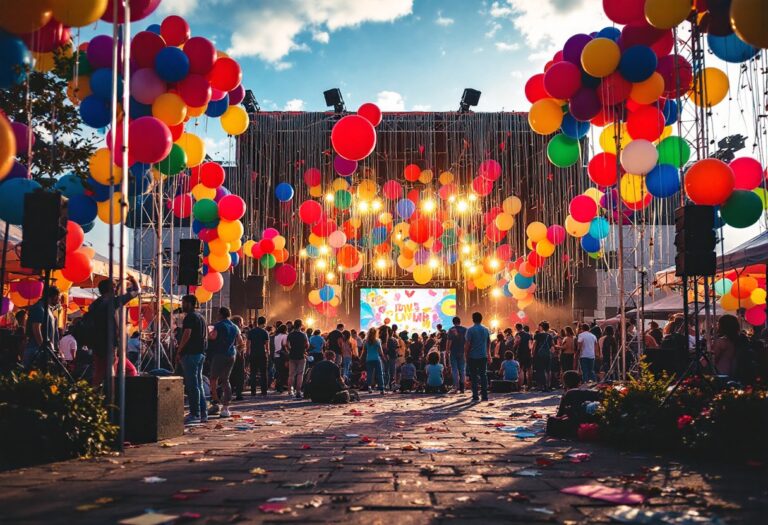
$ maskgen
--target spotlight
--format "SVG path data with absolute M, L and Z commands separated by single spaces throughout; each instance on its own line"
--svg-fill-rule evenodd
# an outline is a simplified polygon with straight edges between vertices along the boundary
M 432 199 L 430 198 L 423 201 L 421 207 L 423 212 L 427 213 L 431 213 L 435 211 L 436 207 L 436 202 Z
M 379 211 L 382 207 L 382 202 L 379 200 L 377 199 L 372 202 L 372 207 L 373 211 Z
M 328 90 L 324 91 L 323 95 L 324 95 L 326 106 L 333 107 L 335 113 L 344 113 L 346 110 L 342 95 L 340 89 L 335 88 Z
M 496 329 L 498 328 L 500 323 L 498 319 L 497 318 L 493 318 L 490 323 L 491 328 Z
M 330 282 L 334 281 L 335 277 L 335 274 L 332 272 L 328 272 L 326 275 L 326 280 Z
M 463 93 L 461 98 L 459 112 L 465 113 L 469 111 L 470 107 L 478 105 L 481 94 L 481 92 L 477 90 L 470 88 L 466 88 Z
M 464 213 L 469 209 L 469 205 L 467 201 L 463 199 L 462 199 L 458 201 L 457 206 L 457 211 L 460 213 Z
M 325 196 L 325 200 L 328 202 L 334 202 L 334 198 L 335 200 L 334 194 L 329 192 Z
M 321 255 L 327 255 L 329 252 L 330 251 L 328 246 L 324 245 L 321 245 L 318 250 Z
M 387 264 L 385 259 L 381 258 L 377 259 L 375 264 L 377 269 L 382 270 L 384 270 L 386 268 Z
M 325 260 L 321 259 L 319 259 L 318 261 L 317 259 L 316 266 L 315 264 L 317 270 L 325 270 L 327 267 L 327 263 Z
M 315 321 L 313 317 L 307 317 L 305 320 L 307 327 L 311 327 L 314 325 Z
M 260 112 L 260 107 L 256 98 L 252 90 L 248 89 L 245 93 L 245 96 L 242 103 L 248 113 L 256 113 Z
M 491 295 L 493 298 L 497 298 L 501 297 L 502 293 L 501 289 L 497 288 L 495 288 L 491 290 Z
M 430 258 L 428 262 L 430 268 L 433 269 L 437 269 L 439 266 L 439 262 L 436 258 L 432 257 L 434 258 Z

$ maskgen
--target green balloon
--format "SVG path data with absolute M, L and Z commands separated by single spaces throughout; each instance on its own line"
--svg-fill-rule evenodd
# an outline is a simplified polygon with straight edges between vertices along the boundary
M 352 196 L 350 192 L 346 190 L 337 190 L 334 195 L 334 206 L 338 209 L 345 210 L 351 207 L 352 203 Z
M 760 218 L 763 212 L 763 205 L 758 195 L 752 191 L 744 190 L 734 190 L 730 197 L 720 208 L 720 215 L 725 223 L 735 228 L 746 228 L 756 223 Z
M 195 219 L 204 223 L 209 223 L 218 219 L 218 206 L 216 202 L 210 199 L 201 199 L 194 204 L 192 212 Z
M 444 230 L 443 234 L 440 239 L 444 246 L 450 246 L 456 244 L 457 239 L 456 232 L 452 227 L 448 229 Z
M 187 168 L 187 153 L 177 144 L 173 144 L 171 151 L 167 157 L 154 166 L 163 174 L 171 176 L 176 175 Z
M 265 254 L 260 258 L 260 262 L 262 266 L 263 267 L 269 269 L 273 268 L 276 264 L 276 260 L 274 255 L 270 254 Z
M 660 142 L 657 146 L 657 150 L 659 154 L 658 164 L 670 164 L 680 168 L 688 162 L 691 153 L 689 144 L 686 140 L 678 136 L 670 136 Z
M 549 141 L 547 148 L 547 156 L 551 163 L 558 167 L 563 168 L 571 166 L 578 162 L 580 154 L 580 146 L 578 141 L 570 138 L 563 134 L 558 134 Z
M 768 191 L 762 188 L 754 188 L 756 189 L 752 190 L 760 199 L 762 203 L 763 207 L 764 210 L 768 208 Z

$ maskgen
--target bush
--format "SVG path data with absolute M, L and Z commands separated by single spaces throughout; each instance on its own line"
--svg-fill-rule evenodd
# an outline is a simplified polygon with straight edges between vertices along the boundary
M 109 423 L 103 396 L 84 382 L 71 383 L 62 377 L 34 372 L 27 374 L 5 376 L 0 378 L 0 464 L 5 468 L 101 454 L 108 451 L 116 436 L 116 427 Z

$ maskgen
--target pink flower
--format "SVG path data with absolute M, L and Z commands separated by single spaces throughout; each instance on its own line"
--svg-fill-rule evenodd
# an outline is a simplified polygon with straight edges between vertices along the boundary
M 678 430 L 682 430 L 693 422 L 693 417 L 689 415 L 683 415 L 678 418 L 677 422 Z

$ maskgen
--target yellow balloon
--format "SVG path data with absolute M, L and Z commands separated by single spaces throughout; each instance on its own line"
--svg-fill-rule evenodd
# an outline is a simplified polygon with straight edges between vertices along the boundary
M 110 185 L 110 171 L 111 151 L 107 148 L 101 148 L 96 150 L 89 160 L 89 170 L 92 177 L 95 181 L 103 185 Z M 117 165 L 113 166 L 114 184 L 119 184 L 122 179 L 122 170 Z
M 485 289 L 493 285 L 495 281 L 494 276 L 488 274 L 482 271 L 477 275 L 473 279 L 475 286 L 479 289 Z
M 722 295 L 720 299 L 720 304 L 723 309 L 727 311 L 736 311 L 739 307 L 739 299 L 735 297 L 729 293 Z
M 494 221 L 497 228 L 502 231 L 506 231 L 510 230 L 513 226 L 515 221 L 513 215 L 506 213 L 501 213 L 496 216 Z
M 238 105 L 229 106 L 229 107 L 221 117 L 221 125 L 223 129 L 227 134 L 236 136 L 242 134 L 247 130 L 249 123 L 249 118 L 245 109 Z
M 672 29 L 685 20 L 690 15 L 692 8 L 692 0 L 645 0 L 644 10 L 646 19 L 650 25 L 659 29 Z
M 164 93 L 156 98 L 152 105 L 152 115 L 160 120 L 169 126 L 177 126 L 183 122 L 187 115 L 187 107 L 182 98 L 178 95 L 174 93 Z
M 187 107 L 187 116 L 190 117 L 198 117 L 202 116 L 205 112 L 207 108 L 207 104 L 206 106 L 196 107 Z
M 727 96 L 729 88 L 729 81 L 727 76 L 722 70 L 712 67 L 707 67 L 697 75 L 702 77 L 701 84 L 694 79 L 694 86 L 703 85 L 703 94 L 699 92 L 697 88 L 694 88 L 689 91 L 689 95 L 694 103 L 699 106 L 710 107 L 719 103 Z M 768 7 L 763 8 L 768 10 Z
M 564 222 L 564 227 L 567 233 L 573 237 L 580 238 L 585 236 L 589 231 L 590 223 L 582 223 L 575 220 L 572 216 L 568 215 Z
M 211 253 L 220 254 L 224 254 L 230 251 L 230 243 L 219 237 L 208 242 L 208 246 Z
M 750 295 L 750 300 L 756 305 L 762 305 L 766 304 L 766 290 L 761 288 L 755 288 Z
M 9 32 L 17 34 L 33 32 L 41 28 L 49 22 L 52 16 L 50 0 L 25 0 L 23 1 L 13 2 L 13 5 L 7 5 L 2 9 L 0 9 L 0 28 L 4 29 Z
M 49 4 L 52 9 L 54 18 L 66 26 L 77 27 L 83 27 L 98 21 L 104 14 L 107 7 L 108 1 L 104 0 L 49 0 Z
M 9 121 L 6 117 L 4 113 L 0 112 L 0 180 L 2 180 L 7 176 L 14 164 L 17 147 L 15 136 L 13 129 Z
M 365 179 L 360 181 L 358 185 L 356 193 L 359 199 L 368 200 L 372 200 L 376 195 L 378 188 L 375 180 Z
M 112 201 L 107 200 L 102 202 L 97 202 L 97 214 L 99 219 L 106 224 L 110 224 L 110 208 L 112 211 L 112 219 L 111 224 L 118 224 L 122 221 L 124 221 L 127 213 L 127 207 L 122 206 L 122 194 L 119 192 L 115 192 Z
M 215 271 L 219 272 L 223 272 L 228 270 L 231 263 L 231 259 L 229 253 L 225 251 L 224 253 L 215 253 L 211 252 L 208 256 L 208 263 L 209 267 Z
M 310 303 L 310 304 L 315 305 L 321 304 L 322 300 L 318 290 L 311 290 L 308 295 L 308 299 Z
M 452 172 L 448 171 L 443 171 L 445 172 L 440 173 L 438 180 L 441 185 L 450 184 L 454 181 L 454 175 Z
M 43 73 L 51 71 L 55 67 L 54 54 L 53 52 L 32 52 L 34 60 L 34 69 L 39 72 L 43 72 Z
M 197 201 L 205 199 L 213 200 L 216 195 L 216 189 L 207 187 L 200 182 L 193 187 L 191 191 L 193 198 Z
M 240 239 L 244 233 L 244 227 L 240 220 L 230 221 L 221 220 L 218 225 L 217 228 L 219 239 L 226 242 L 229 242 Z M 233 251 L 231 245 L 227 251 Z
M 386 225 L 392 223 L 393 219 L 393 215 L 391 213 L 387 212 L 382 212 L 379 216 L 378 218 L 380 223 L 384 225 Z
M 604 128 L 601 133 L 599 139 L 599 143 L 604 152 L 616 154 L 617 151 L 615 139 L 617 134 L 615 125 L 611 123 Z M 623 149 L 633 140 L 626 129 L 626 124 L 622 123 L 619 132 L 621 147 Z
M 229 241 L 230 247 L 230 252 L 237 252 L 242 248 L 243 244 L 242 240 L 239 238 L 236 239 L 231 241 Z
M 547 233 L 547 229 L 546 225 L 538 221 L 534 221 L 528 225 L 526 229 L 526 233 L 529 239 L 534 242 L 538 242 L 546 238 Z
M 349 190 L 349 182 L 345 179 L 340 177 L 333 180 L 331 186 L 333 191 Z
M 431 281 L 432 277 L 432 270 L 429 265 L 423 264 L 419 264 L 414 268 L 413 273 L 413 277 L 414 281 L 418 284 L 424 285 Z
M 528 115 L 529 125 L 534 132 L 541 135 L 548 135 L 555 132 L 560 128 L 563 118 L 563 111 L 560 105 L 553 99 L 546 98 L 536 101 L 531 107 Z
M 341 301 L 340 302 L 340 297 L 337 295 L 336 295 L 328 302 L 331 306 L 335 307 L 339 305 Z
M 768 49 L 768 11 L 764 0 L 733 0 L 731 4 L 730 13 L 730 17 L 731 25 L 738 37 L 745 42 L 755 47 L 759 48 Z
M 286 241 L 285 237 L 279 235 L 272 238 L 275 249 L 276 250 L 281 250 L 285 247 L 286 243 Z
M 627 173 L 622 176 L 620 182 L 620 196 L 625 202 L 634 203 L 644 200 L 643 199 L 648 192 L 645 182 L 645 178 L 641 175 Z
M 322 190 L 322 186 L 318 185 L 316 186 L 310 187 L 309 192 L 310 196 L 316 198 L 322 197 L 323 193 Z
M 659 73 L 655 72 L 647 79 L 633 84 L 630 94 L 630 98 L 639 104 L 646 105 L 656 103 L 663 93 L 665 86 L 663 77 Z
M 619 47 L 613 40 L 606 38 L 595 38 L 588 43 L 583 49 L 581 56 L 581 64 L 586 73 L 594 77 L 602 78 L 607 76 L 614 72 L 618 66 L 621 58 L 621 52 Z
M 198 286 L 195 291 L 195 296 L 200 303 L 206 303 L 212 299 L 213 293 L 207 290 L 201 286 Z
M 199 136 L 186 132 L 185 131 L 176 143 L 187 153 L 187 167 L 192 168 L 198 166 L 204 161 L 206 151 L 204 141 Z
M 555 249 L 555 245 L 548 240 L 544 239 L 537 243 L 536 248 L 536 253 L 542 257 L 549 257 L 554 254 Z
M 530 295 L 529 295 L 525 298 L 521 299 L 517 301 L 517 307 L 522 310 L 532 305 L 534 301 L 534 297 Z
M 318 236 L 311 232 L 308 238 L 308 241 L 310 245 L 318 247 L 322 246 L 324 243 L 324 239 Z
M 428 169 L 422 171 L 419 177 L 419 182 L 423 184 L 428 184 L 433 181 L 432 180 L 434 176 L 433 171 Z
M 61 291 L 67 291 L 72 286 L 72 282 L 63 277 L 61 270 L 55 270 L 51 275 L 54 285 Z
M 591 198 L 599 205 L 604 193 L 595 187 L 591 187 L 585 190 L 583 194 Z
M 512 215 L 517 215 L 521 211 L 522 207 L 522 201 L 518 197 L 514 196 L 510 196 L 505 199 L 502 204 L 502 208 L 505 213 Z
M 252 249 L 255 244 L 256 244 L 254 240 L 249 239 L 242 245 L 244 255 L 248 257 L 252 257 Z

